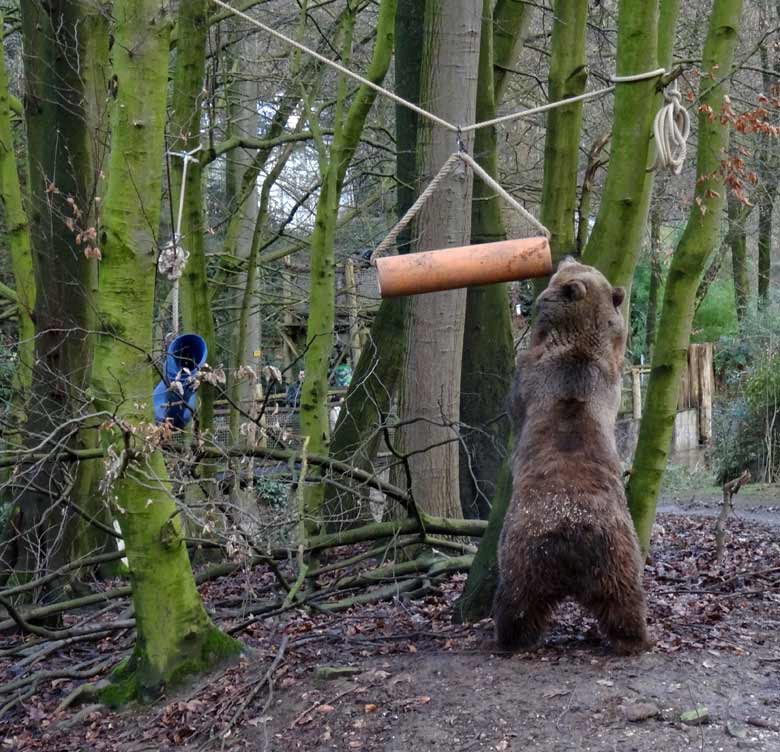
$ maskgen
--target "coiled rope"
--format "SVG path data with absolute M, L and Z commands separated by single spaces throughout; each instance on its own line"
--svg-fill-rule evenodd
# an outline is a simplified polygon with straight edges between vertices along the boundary
M 690 119 L 686 108 L 682 106 L 676 79 L 664 93 L 665 104 L 657 113 L 654 120 L 654 134 L 657 150 L 657 155 L 655 167 L 667 168 L 675 175 L 680 175 L 685 160 L 687 149 L 687 140 L 690 133 Z

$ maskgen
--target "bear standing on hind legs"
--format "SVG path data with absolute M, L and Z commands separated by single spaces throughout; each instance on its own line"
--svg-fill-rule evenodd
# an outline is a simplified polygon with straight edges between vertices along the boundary
M 625 292 L 612 286 L 598 270 L 566 258 L 538 300 L 529 349 L 520 355 L 512 397 L 516 444 L 513 462 L 513 495 L 499 543 L 499 583 L 494 605 L 496 636 L 500 647 L 512 650 L 531 649 L 542 640 L 552 610 L 564 598 L 573 597 L 597 617 L 601 631 L 619 654 L 636 653 L 648 647 L 645 601 L 641 580 L 642 562 L 639 547 L 627 506 L 614 434 L 621 389 L 622 367 L 626 335 L 620 308 Z

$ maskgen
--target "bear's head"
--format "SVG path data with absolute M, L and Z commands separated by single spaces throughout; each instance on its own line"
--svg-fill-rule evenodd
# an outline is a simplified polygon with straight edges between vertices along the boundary
M 608 342 L 622 355 L 626 330 L 621 308 L 625 298 L 625 290 L 621 287 L 613 287 L 602 273 L 593 267 L 582 264 L 568 257 L 561 261 L 547 287 L 538 297 L 535 304 L 534 338 L 535 344 L 541 344 L 549 338 L 552 344 L 570 344 L 577 340 L 582 345 L 593 347 L 600 343 Z

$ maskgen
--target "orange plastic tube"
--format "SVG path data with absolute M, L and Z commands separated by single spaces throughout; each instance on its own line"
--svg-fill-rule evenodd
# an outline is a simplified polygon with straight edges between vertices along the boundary
M 549 243 L 543 236 L 511 240 L 380 258 L 375 261 L 381 298 L 387 298 L 545 276 L 552 273 L 552 264 Z

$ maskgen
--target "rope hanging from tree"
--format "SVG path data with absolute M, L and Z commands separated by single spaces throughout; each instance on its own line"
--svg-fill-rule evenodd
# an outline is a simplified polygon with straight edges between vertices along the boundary
M 160 273 L 165 275 L 173 282 L 172 297 L 172 332 L 174 336 L 178 334 L 179 328 L 179 282 L 189 258 L 189 252 L 183 247 L 181 229 L 188 169 L 189 164 L 198 162 L 193 155 L 203 148 L 199 145 L 189 152 L 167 152 L 171 156 L 181 157 L 183 161 L 181 183 L 179 193 L 178 213 L 175 230 L 170 240 L 160 249 L 157 266 Z
M 548 240 L 550 236 L 549 230 L 543 225 L 480 166 L 467 152 L 460 150 L 450 155 L 441 168 L 412 205 L 372 253 L 372 260 L 380 257 L 392 249 L 399 235 L 414 219 L 427 201 L 460 161 L 467 166 L 526 220 L 539 230 Z
M 654 120 L 654 133 L 657 149 L 657 155 L 655 167 L 667 168 L 675 175 L 680 175 L 685 160 L 687 149 L 687 140 L 690 133 L 690 119 L 686 108 L 682 106 L 676 79 L 664 93 L 665 104 L 657 113 Z

